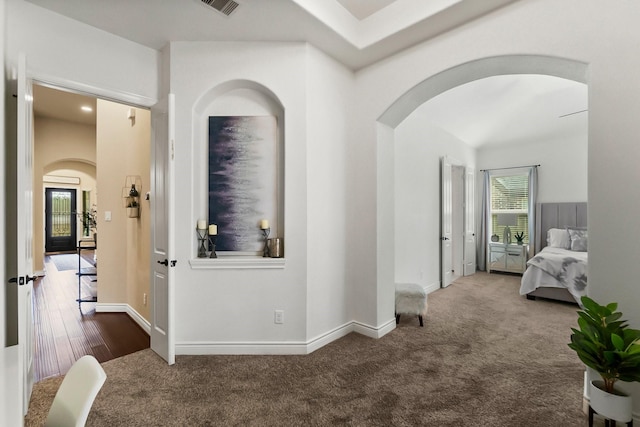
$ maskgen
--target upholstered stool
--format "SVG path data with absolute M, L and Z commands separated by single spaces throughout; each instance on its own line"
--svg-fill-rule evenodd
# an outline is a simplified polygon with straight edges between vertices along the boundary
M 397 283 L 395 286 L 395 304 L 396 324 L 398 324 L 400 319 L 400 314 L 409 314 L 418 316 L 421 328 L 423 325 L 423 316 L 425 316 L 427 311 L 427 294 L 421 285 L 411 283 Z

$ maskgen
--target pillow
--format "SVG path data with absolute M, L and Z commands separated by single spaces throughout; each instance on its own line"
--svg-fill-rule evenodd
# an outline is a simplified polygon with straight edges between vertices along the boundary
M 571 245 L 570 249 L 573 251 L 579 251 L 586 252 L 588 245 L 588 235 L 586 229 L 568 228 L 567 230 L 570 236 L 571 241 Z
M 566 249 L 570 249 L 571 245 L 571 240 L 570 235 L 567 229 L 550 228 L 547 233 L 547 246 L 558 248 Z

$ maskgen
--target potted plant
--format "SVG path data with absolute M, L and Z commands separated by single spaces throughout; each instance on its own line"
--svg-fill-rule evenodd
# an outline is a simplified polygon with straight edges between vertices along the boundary
M 523 245 L 524 236 L 524 232 L 516 232 L 515 235 L 516 240 L 518 245 Z
M 568 346 L 575 351 L 580 359 L 585 365 L 599 373 L 603 380 L 592 380 L 590 386 L 590 407 L 599 414 L 609 419 L 628 423 L 632 418 L 632 404 L 631 397 L 615 388 L 615 381 L 640 382 L 640 330 L 629 328 L 626 320 L 620 320 L 623 314 L 617 311 L 617 303 L 610 303 L 604 307 L 586 296 L 582 296 L 581 300 L 583 308 L 579 313 L 578 321 L 579 329 L 572 328 L 571 342 Z

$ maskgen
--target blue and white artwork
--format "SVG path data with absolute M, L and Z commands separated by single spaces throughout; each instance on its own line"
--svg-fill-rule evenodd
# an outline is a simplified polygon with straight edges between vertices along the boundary
M 271 227 L 270 237 L 277 236 L 277 206 L 278 202 L 277 185 L 277 168 L 278 164 L 277 141 L 277 125 L 276 118 L 272 116 L 209 116 L 209 224 L 218 224 L 217 251 L 251 252 L 262 252 L 264 240 L 260 227 L 261 219 L 267 219 Z

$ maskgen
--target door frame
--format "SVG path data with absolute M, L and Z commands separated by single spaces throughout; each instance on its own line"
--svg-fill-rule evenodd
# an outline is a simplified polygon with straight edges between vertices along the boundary
M 447 287 L 455 278 L 475 274 L 475 237 L 476 233 L 475 228 L 476 221 L 475 216 L 475 169 L 450 156 L 442 156 L 441 162 L 440 233 L 440 287 Z M 451 211 L 455 208 L 453 204 L 454 199 L 453 194 L 453 171 L 455 167 L 463 167 L 461 188 L 456 191 L 462 191 L 458 199 L 462 199 L 462 206 L 457 207 L 462 211 L 462 223 L 459 227 L 453 228 Z M 454 278 L 453 271 L 446 271 L 449 260 L 452 268 L 454 264 L 453 255 L 454 251 L 452 241 L 462 245 L 461 251 L 462 261 L 461 259 L 462 270 Z M 456 237 L 452 236 L 453 231 L 458 231 L 462 234 Z
M 25 68 L 26 74 L 31 83 L 64 91 L 73 92 L 87 95 L 130 105 L 134 107 L 149 109 L 158 102 L 156 99 L 119 91 L 86 84 L 67 79 L 40 74 L 29 69 L 27 64 Z M 21 385 L 24 389 L 29 387 L 29 383 L 25 380 Z M 17 133 L 25 130 L 16 129 Z M 33 153 L 31 153 L 31 160 L 33 163 Z M 28 405 L 28 399 L 23 405 Z M 150 294 L 150 298 L 155 297 Z M 7 327 L 14 326 L 9 324 Z

